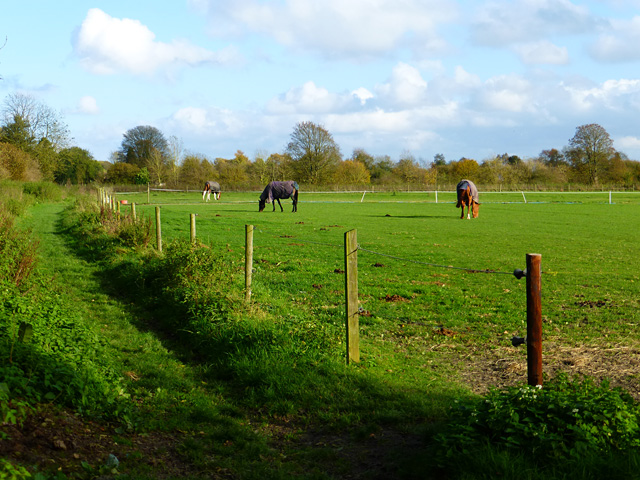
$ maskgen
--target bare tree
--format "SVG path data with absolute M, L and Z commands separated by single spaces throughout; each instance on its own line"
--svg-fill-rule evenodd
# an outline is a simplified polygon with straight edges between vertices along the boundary
M 43 139 L 47 139 L 57 152 L 69 147 L 71 140 L 68 127 L 63 120 L 62 115 L 30 95 L 19 93 L 13 93 L 6 97 L 4 106 L 2 111 L 3 121 L 5 125 L 15 121 L 16 118 L 21 118 L 28 126 L 29 132 L 34 138 L 37 143 Z

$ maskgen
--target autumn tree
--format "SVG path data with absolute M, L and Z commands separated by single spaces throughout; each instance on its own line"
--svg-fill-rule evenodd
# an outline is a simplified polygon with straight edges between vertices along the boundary
M 291 140 L 287 147 L 287 153 L 291 158 L 295 179 L 301 182 L 316 184 L 326 181 L 333 172 L 341 160 L 340 150 L 332 136 L 325 128 L 310 121 L 297 123 L 291 136 Z
M 569 140 L 569 159 L 573 166 L 579 171 L 584 173 L 589 183 L 596 185 L 598 184 L 600 174 L 605 168 L 614 152 L 613 143 L 609 135 L 603 127 L 597 124 L 588 124 L 577 127 L 574 137 Z
M 479 169 L 479 165 L 474 159 L 470 159 L 463 157 L 459 161 L 451 163 L 450 168 L 450 172 L 453 177 L 459 180 L 465 178 L 470 179 L 477 173 Z
M 334 174 L 334 182 L 338 184 L 347 185 L 365 185 L 370 183 L 370 174 L 364 163 L 354 160 L 347 160 L 340 163 L 337 168 Z
M 403 153 L 400 159 L 394 167 L 394 173 L 405 183 L 412 184 L 423 183 L 426 172 L 418 163 L 415 159 L 414 156 L 409 153 Z

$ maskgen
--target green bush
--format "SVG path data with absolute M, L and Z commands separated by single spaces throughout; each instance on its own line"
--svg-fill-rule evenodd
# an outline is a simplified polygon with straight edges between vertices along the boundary
M 23 193 L 34 196 L 38 201 L 45 202 L 55 202 L 60 201 L 63 197 L 63 192 L 60 186 L 51 182 L 27 182 L 23 184 Z
M 458 405 L 452 409 L 450 421 L 446 430 L 437 437 L 443 455 L 449 458 L 455 458 L 481 449 L 488 444 L 495 448 L 501 448 L 546 459 L 561 461 L 599 455 L 640 449 L 640 428 L 639 424 L 640 406 L 629 394 L 619 389 L 611 389 L 605 380 L 597 386 L 591 379 L 571 380 L 562 375 L 542 388 L 527 386 L 509 388 L 505 390 L 492 390 L 482 399 Z

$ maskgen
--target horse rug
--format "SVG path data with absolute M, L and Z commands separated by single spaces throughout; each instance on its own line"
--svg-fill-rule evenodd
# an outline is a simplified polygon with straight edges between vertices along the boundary
M 275 199 L 286 199 L 291 197 L 294 195 L 295 191 L 299 189 L 297 182 L 293 181 L 273 181 L 266 186 L 260 198 L 261 201 L 265 201 L 270 204 Z
M 460 206 L 462 192 L 466 190 L 467 186 L 471 187 L 470 188 L 470 192 L 474 202 L 479 203 L 479 196 L 477 188 L 473 182 L 469 180 L 463 179 L 458 184 L 456 188 L 457 192 L 457 206 Z

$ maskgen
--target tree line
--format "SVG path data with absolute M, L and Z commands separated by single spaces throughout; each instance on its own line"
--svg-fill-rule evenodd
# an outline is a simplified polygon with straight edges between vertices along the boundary
M 112 153 L 109 162 L 99 162 L 86 150 L 73 145 L 69 131 L 60 114 L 28 95 L 12 94 L 5 99 L 0 130 L 0 177 L 18 180 L 49 180 L 64 184 L 138 184 L 180 189 L 199 189 L 206 180 L 216 180 L 227 189 L 256 189 L 273 180 L 292 179 L 304 185 L 320 187 L 333 187 L 430 188 L 457 183 L 461 178 L 469 178 L 480 184 L 499 188 L 517 185 L 561 186 L 567 184 L 580 184 L 595 187 L 637 188 L 640 183 L 640 162 L 628 159 L 625 154 L 614 149 L 612 140 L 604 128 L 597 124 L 580 125 L 565 147 L 545 149 L 535 158 L 522 158 L 507 153 L 478 161 L 467 157 L 449 161 L 441 154 L 435 155 L 432 161 L 417 159 L 408 151 L 395 160 L 387 155 L 372 155 L 362 148 L 355 149 L 346 159 L 330 133 L 321 125 L 308 121 L 295 124 L 285 151 L 279 153 L 257 152 L 252 159 L 239 149 L 232 158 L 211 157 L 186 151 L 180 139 L 174 136 L 166 137 L 159 129 L 147 125 L 137 126 L 125 132 L 120 147 Z

